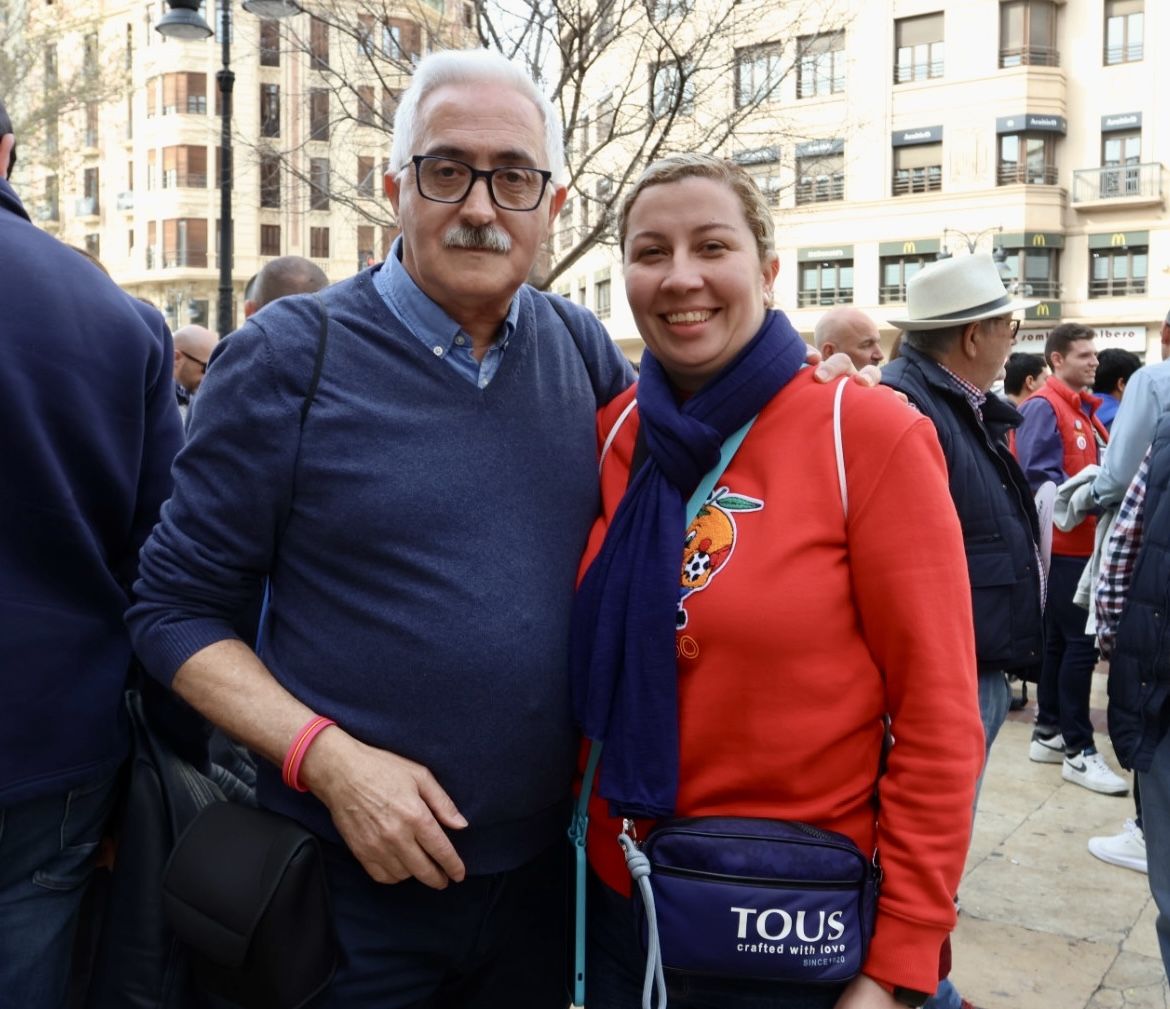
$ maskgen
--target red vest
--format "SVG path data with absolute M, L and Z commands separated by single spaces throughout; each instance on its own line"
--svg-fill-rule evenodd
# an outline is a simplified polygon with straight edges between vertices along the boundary
M 1086 391 L 1076 392 L 1053 375 L 1035 395 L 1049 401 L 1054 411 L 1058 430 L 1063 446 L 1063 467 L 1066 477 L 1071 477 L 1088 465 L 1098 463 L 1098 436 L 1102 444 L 1108 442 L 1108 433 L 1095 414 L 1102 400 Z M 1078 557 L 1088 557 L 1093 553 L 1096 518 L 1091 516 L 1070 532 L 1053 531 L 1052 552 L 1059 555 Z

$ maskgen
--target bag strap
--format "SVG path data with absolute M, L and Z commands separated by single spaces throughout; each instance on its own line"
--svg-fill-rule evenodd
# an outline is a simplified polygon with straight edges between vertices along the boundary
M 580 793 L 567 833 L 574 848 L 576 879 L 573 1003 L 578 1006 L 585 1006 L 585 936 L 586 890 L 588 806 L 603 745 L 600 740 L 591 740 Z M 753 416 L 727 439 L 721 447 L 719 460 L 703 479 L 689 500 L 685 512 L 685 530 L 693 522 L 757 418 Z M 622 412 L 606 440 L 602 453 L 602 462 L 617 431 L 635 405 L 636 399 Z M 660 1004 L 665 1005 L 665 985 L 660 989 Z M 658 976 L 661 980 L 661 959 L 659 955 Z M 652 895 L 648 914 L 653 915 Z M 656 942 L 657 928 L 652 931 Z M 648 880 L 645 884 L 648 892 Z
M 841 422 L 841 406 L 844 390 L 850 380 L 847 376 L 839 381 L 834 396 L 833 419 L 833 433 L 836 464 L 841 501 L 844 515 L 848 517 L 848 494 L 843 449 L 843 444 Z

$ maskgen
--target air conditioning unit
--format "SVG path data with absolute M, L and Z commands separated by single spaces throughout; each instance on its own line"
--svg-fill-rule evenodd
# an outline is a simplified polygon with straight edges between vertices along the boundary
M 93 197 L 83 197 L 76 200 L 75 207 L 75 212 L 77 216 L 93 216 L 97 215 L 97 200 Z
M 134 209 L 134 194 L 131 190 L 117 193 L 116 200 L 116 209 L 120 211 L 126 211 Z

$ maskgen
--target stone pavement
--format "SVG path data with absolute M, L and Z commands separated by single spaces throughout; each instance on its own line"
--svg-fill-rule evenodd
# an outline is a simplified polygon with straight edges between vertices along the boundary
M 1155 909 L 1144 874 L 1106 864 L 1087 853 L 1088 837 L 1119 833 L 1125 818 L 1134 816 L 1132 797 L 1103 796 L 1062 780 L 1060 765 L 1031 763 L 1027 753 L 1034 710 L 1034 686 L 1030 687 L 1033 705 L 1011 714 L 995 743 L 984 782 L 971 848 L 960 892 L 962 911 L 953 940 L 953 980 L 965 997 L 982 1009 L 1170 1009 L 1170 994 L 1155 935 Z M 1093 716 L 1099 749 L 1119 771 L 1104 729 L 1105 667 L 1094 675 Z

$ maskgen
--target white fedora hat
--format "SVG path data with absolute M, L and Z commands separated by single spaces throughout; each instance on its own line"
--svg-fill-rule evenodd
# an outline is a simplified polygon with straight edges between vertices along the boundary
M 907 319 L 889 319 L 890 324 L 903 330 L 928 330 L 945 328 L 1015 312 L 1039 304 L 1036 300 L 1013 299 L 1005 288 L 991 254 L 978 253 L 939 261 L 924 268 L 907 282 Z

